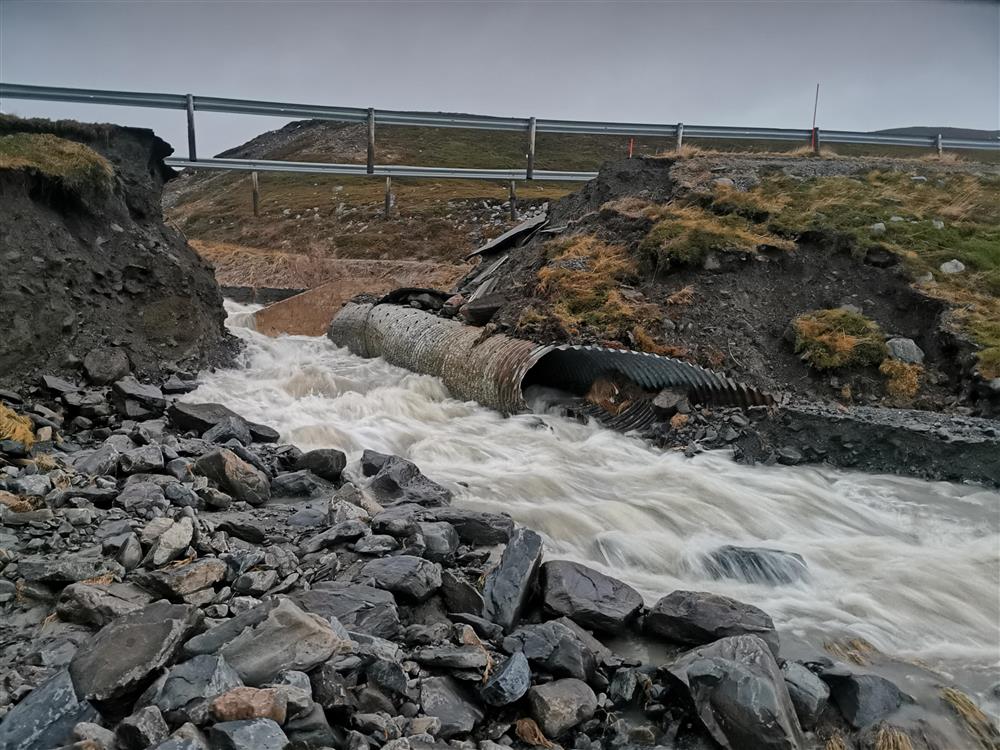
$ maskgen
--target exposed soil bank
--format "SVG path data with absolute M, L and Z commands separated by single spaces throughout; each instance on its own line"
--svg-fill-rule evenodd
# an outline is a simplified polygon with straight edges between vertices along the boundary
M 73 373 L 91 351 L 99 361 L 128 359 L 128 367 L 141 375 L 158 376 L 179 368 L 194 369 L 229 360 L 234 341 L 225 333 L 222 297 L 210 267 L 189 247 L 183 236 L 163 223 L 160 205 L 163 184 L 174 175 L 162 162 L 173 150 L 149 130 L 6 118 L 0 121 L 0 137 L 24 137 L 16 134 L 46 134 L 87 147 L 81 152 L 107 167 L 107 174 L 90 184 L 74 184 L 58 172 L 64 165 L 37 165 L 29 161 L 5 162 L 0 171 L 0 316 L 6 323 L 0 351 L 0 383 L 14 385 L 40 373 Z

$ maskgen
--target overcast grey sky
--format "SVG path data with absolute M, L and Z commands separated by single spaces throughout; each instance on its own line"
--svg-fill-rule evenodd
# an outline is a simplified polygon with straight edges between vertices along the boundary
M 101 1 L 0 0 L 0 78 L 5 82 L 194 94 L 366 107 L 454 111 L 517 116 L 784 127 L 809 127 L 816 82 L 821 83 L 818 125 L 830 129 L 864 130 L 913 125 L 943 125 L 992 129 L 1000 128 L 1000 2 L 993 0 L 853 0 L 650 2 L 389 2 Z M 26 116 L 62 117 L 148 126 L 185 153 L 184 117 L 181 112 L 4 100 L 0 108 Z M 197 114 L 200 153 L 215 153 L 284 123 L 274 118 Z

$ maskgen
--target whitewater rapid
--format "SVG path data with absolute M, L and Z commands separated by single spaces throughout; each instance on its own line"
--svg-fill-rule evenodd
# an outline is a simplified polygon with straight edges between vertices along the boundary
M 249 308 L 230 304 L 230 326 L 247 344 L 241 368 L 203 374 L 201 386 L 187 400 L 221 402 L 249 419 L 270 425 L 303 450 L 325 447 L 342 449 L 354 461 L 365 448 L 411 458 L 427 476 L 454 491 L 456 506 L 505 513 L 544 535 L 548 558 L 576 559 L 624 580 L 641 591 L 649 603 L 677 588 L 713 591 L 757 605 L 772 616 L 780 630 L 812 639 L 859 635 L 890 655 L 925 662 L 949 676 L 959 676 L 986 692 L 1000 670 L 1000 493 L 979 487 L 817 468 L 747 467 L 734 463 L 725 452 L 704 453 L 690 460 L 675 452 L 661 452 L 637 439 L 551 415 L 503 417 L 474 403 L 453 400 L 439 380 L 400 369 L 379 360 L 363 360 L 319 337 L 268 338 L 245 327 Z M 809 580 L 778 586 L 712 580 L 698 564 L 702 554 L 722 544 L 770 547 L 801 554 L 809 566 Z

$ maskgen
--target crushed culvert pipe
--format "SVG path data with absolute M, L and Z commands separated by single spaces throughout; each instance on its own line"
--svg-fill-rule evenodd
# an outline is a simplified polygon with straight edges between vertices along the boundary
M 650 391 L 671 388 L 682 389 L 693 402 L 746 407 L 774 404 L 772 396 L 736 382 L 720 374 L 680 360 L 639 351 L 580 345 L 542 345 L 501 334 L 489 335 L 484 328 L 470 326 L 411 307 L 389 304 L 347 303 L 331 322 L 327 336 L 336 344 L 366 358 L 382 357 L 390 363 L 419 373 L 440 377 L 454 397 L 474 401 L 507 414 L 529 411 L 523 391 L 531 386 L 547 386 L 583 396 L 599 378 L 620 375 Z

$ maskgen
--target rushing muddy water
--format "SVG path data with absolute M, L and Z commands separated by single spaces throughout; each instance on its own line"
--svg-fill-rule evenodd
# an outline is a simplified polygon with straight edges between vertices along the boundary
M 819 642 L 823 637 L 860 636 L 891 655 L 920 660 L 964 681 L 996 711 L 996 696 L 989 693 L 1000 666 L 1000 494 L 978 487 L 813 468 L 743 467 L 721 451 L 690 458 L 653 449 L 639 440 L 554 416 L 523 415 L 506 418 L 472 403 L 453 400 L 437 378 L 413 374 L 378 360 L 363 360 L 321 338 L 293 337 L 270 339 L 245 328 L 247 307 L 231 306 L 230 326 L 246 341 L 245 368 L 208 374 L 189 400 L 222 402 L 248 418 L 279 428 L 283 438 L 305 449 L 335 446 L 356 460 L 363 448 L 402 455 L 416 462 L 426 475 L 454 490 L 457 506 L 507 513 L 545 536 L 549 558 L 566 557 L 593 565 L 636 586 L 650 602 L 676 588 L 714 591 L 752 603 L 771 614 L 779 628 Z M 806 581 L 780 587 L 710 579 L 698 562 L 704 553 L 722 544 L 771 547 L 802 554 L 811 573 Z

